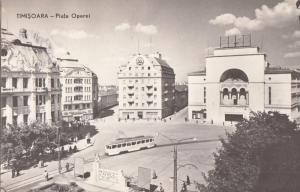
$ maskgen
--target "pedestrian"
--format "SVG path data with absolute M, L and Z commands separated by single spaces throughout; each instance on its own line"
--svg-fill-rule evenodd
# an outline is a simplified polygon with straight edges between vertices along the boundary
M 69 149 L 69 153 L 72 153 L 72 148 L 70 144 Z
M 155 170 L 153 170 L 152 180 L 153 179 L 157 179 L 157 175 Z
M 15 176 L 15 170 L 13 166 L 12 171 L 12 178 L 16 177 Z
M 180 191 L 185 192 L 187 191 L 187 187 L 185 182 L 183 182 L 182 189 L 182 190 Z
M 45 170 L 43 176 L 44 174 L 45 181 L 48 181 L 48 174 L 47 170 Z
M 187 178 L 187 185 L 190 185 L 190 179 L 188 175 Z
M 77 146 L 75 145 L 74 144 L 73 153 L 77 152 Z
M 164 192 L 164 188 L 162 187 L 162 183 L 160 183 L 159 192 Z
M 69 172 L 69 163 L 67 162 L 65 166 L 66 168 L 66 172 Z

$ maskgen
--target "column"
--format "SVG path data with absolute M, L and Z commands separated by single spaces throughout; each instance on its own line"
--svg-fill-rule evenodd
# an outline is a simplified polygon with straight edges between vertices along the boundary
M 6 106 L 6 123 L 8 124 L 12 124 L 13 122 L 13 112 L 12 99 L 12 95 L 8 95 L 7 97 Z
M 33 92 L 29 97 L 28 103 L 29 105 L 29 110 L 28 123 L 33 122 L 37 120 L 36 117 L 37 108 L 36 103 L 36 93 Z

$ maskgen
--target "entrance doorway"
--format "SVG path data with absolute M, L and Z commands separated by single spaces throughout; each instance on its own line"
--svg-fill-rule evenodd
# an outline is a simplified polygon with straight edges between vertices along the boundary
M 77 116 L 73 118 L 77 121 L 80 121 L 80 116 Z
M 138 117 L 139 119 L 143 119 L 143 112 L 138 112 Z

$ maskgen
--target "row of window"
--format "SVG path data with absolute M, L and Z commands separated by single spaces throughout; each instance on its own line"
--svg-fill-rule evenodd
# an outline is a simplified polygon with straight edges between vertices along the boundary
M 64 110 L 71 110 L 76 109 L 74 110 L 84 109 L 88 109 L 92 106 L 89 104 L 80 104 L 82 105 L 78 104 L 72 105 L 68 104 L 70 105 L 66 104 L 68 105 L 64 105 Z
M 152 142 L 155 140 L 151 139 L 145 139 L 147 140 L 136 141 L 123 143 L 121 144 L 107 145 L 106 148 L 108 149 L 112 149 L 124 147 L 128 146 L 141 144 L 146 143 Z
M 6 77 L 2 77 L 1 80 L 1 87 L 3 88 L 7 88 L 7 79 Z M 18 88 L 18 78 L 12 78 L 12 83 L 11 87 L 14 88 Z M 23 88 L 28 88 L 28 79 L 30 78 L 22 78 L 23 80 Z M 8 87 L 10 87 L 9 85 Z
M 28 123 L 28 119 L 29 115 L 27 114 L 23 114 L 21 115 L 13 115 L 13 125 L 16 126 L 17 126 L 18 121 L 18 117 L 19 118 L 23 116 L 23 124 L 27 125 Z M 41 121 L 45 122 L 46 120 L 46 114 L 45 112 L 43 113 L 36 113 L 36 119 L 37 121 Z M 55 116 L 55 112 L 53 111 L 52 110 L 51 115 L 52 122 L 55 122 L 56 121 Z M 2 117 L 2 126 L 5 127 L 7 119 L 7 117 Z M 58 114 L 60 113 L 58 110 Z M 59 117 L 58 115 L 58 119 L 59 121 Z
M 13 103 L 13 107 L 24 106 L 28 106 L 28 104 L 29 96 L 14 96 L 12 97 Z M 44 95 L 36 95 L 36 105 L 44 105 L 46 102 L 46 96 Z M 1 108 L 5 108 L 7 104 L 7 97 L 2 97 L 1 100 Z M 51 104 L 55 104 L 55 95 L 51 95 Z M 57 97 L 57 102 L 60 103 L 60 97 Z M 19 102 L 19 97 L 21 97 L 22 105 Z
M 83 87 L 78 87 L 74 87 L 74 92 L 83 92 L 83 91 L 84 89 L 84 93 L 85 92 L 91 92 L 91 87 L 84 87 L 85 88 L 83 89 Z M 73 89 L 72 87 L 65 87 L 65 92 L 68 93 L 72 93 Z
M 145 83 L 145 81 L 146 79 L 134 79 L 136 80 L 132 79 L 126 80 L 124 78 L 123 82 L 125 85 L 128 81 L 128 83 L 137 83 L 142 82 L 140 83 Z M 157 79 L 154 79 L 154 81 L 152 81 L 149 79 L 147 79 L 146 84 L 147 83 L 152 83 L 156 84 L 157 83 Z
M 142 108 L 143 107 L 147 106 L 148 107 L 152 107 L 152 106 L 156 107 L 157 105 L 157 104 L 155 101 L 154 103 L 148 102 L 147 105 L 145 103 L 141 103 Z M 128 103 L 128 106 L 127 103 L 123 103 L 123 107 L 128 107 L 126 106 L 133 107 L 133 106 L 137 107 L 140 105 L 137 103 L 136 102 L 134 106 L 134 103 Z
M 73 96 L 66 96 L 65 99 L 66 102 L 69 102 L 73 100 L 76 101 L 90 101 L 91 100 L 91 96 L 89 95 L 83 95 L 85 96 L 81 95 L 75 95 L 73 99 Z
M 143 65 L 140 69 L 142 70 L 146 69 L 145 68 Z M 128 67 L 128 70 L 132 70 L 133 68 L 132 67 Z M 151 70 L 151 67 L 149 65 L 147 68 L 149 70 Z M 137 70 L 140 68 L 136 66 L 135 69 L 136 70 Z
M 28 88 L 28 84 L 29 78 L 12 78 L 12 83 L 11 87 L 14 88 Z M 35 78 L 35 87 L 46 87 L 45 78 Z M 7 88 L 7 79 L 6 77 L 2 77 L 1 80 L 1 87 L 3 88 Z M 55 88 L 55 79 L 51 78 L 51 88 Z M 56 81 L 57 83 L 57 87 L 60 87 L 60 83 L 58 78 Z M 19 87 L 21 86 L 17 84 L 19 84 L 18 81 L 22 81 L 22 87 Z
M 134 76 L 137 77 L 151 77 L 151 73 L 135 73 Z M 128 73 L 128 76 L 133 76 L 133 73 Z M 157 73 L 153 73 L 153 76 L 157 76 Z M 126 76 L 126 73 L 123 73 L 123 76 Z
M 92 80 L 90 79 L 74 78 L 76 79 L 65 79 L 65 84 L 73 84 L 71 83 L 78 84 L 83 84 L 81 83 L 87 84 L 91 84 L 92 82 Z
M 126 99 L 127 97 L 125 93 L 123 96 L 123 99 Z M 152 98 L 149 94 L 147 97 L 147 99 L 152 99 Z M 157 95 L 154 95 L 153 97 L 155 100 L 157 97 Z M 132 96 L 128 96 L 128 98 L 133 99 L 131 98 L 135 98 Z M 138 99 L 138 96 L 136 95 L 135 99 Z M 141 97 L 144 99 L 144 96 Z
M 141 87 L 140 89 L 141 91 L 145 91 L 145 89 L 145 87 Z M 126 91 L 127 88 L 125 87 L 123 87 L 123 91 Z M 135 90 L 138 91 L 139 89 L 139 87 L 135 87 Z M 146 90 L 150 91 L 148 90 L 151 90 L 151 88 L 149 85 L 148 89 L 146 89 Z M 152 90 L 157 91 L 157 87 L 153 87 L 155 88 Z M 132 91 L 132 88 L 128 88 L 128 90 Z

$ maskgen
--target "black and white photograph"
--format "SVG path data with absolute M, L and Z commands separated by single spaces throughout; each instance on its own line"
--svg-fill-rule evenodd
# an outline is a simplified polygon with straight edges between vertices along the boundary
M 0 39 L 1 43 L 0 78 L 0 192 L 300 192 L 300 0 L 0 0 Z

